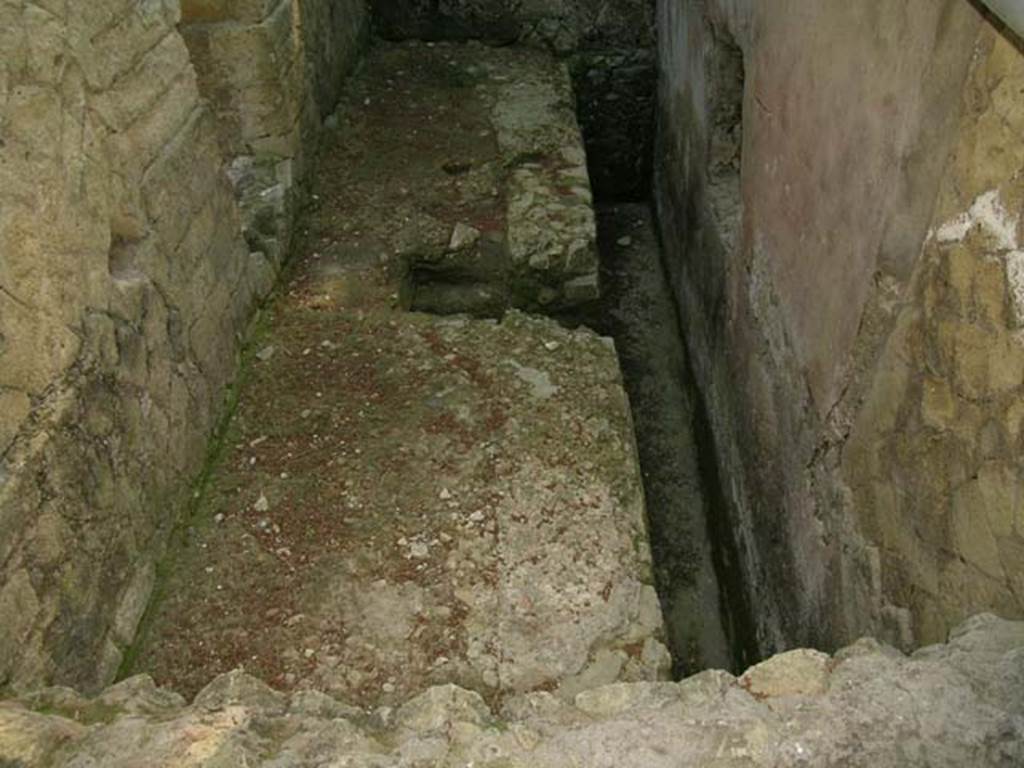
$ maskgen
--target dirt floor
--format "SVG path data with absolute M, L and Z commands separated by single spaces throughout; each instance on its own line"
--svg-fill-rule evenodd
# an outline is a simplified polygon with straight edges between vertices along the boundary
M 161 584 L 126 673 L 150 672 L 158 683 L 190 696 L 220 673 L 240 667 L 281 689 L 315 688 L 362 706 L 399 702 L 435 683 L 455 682 L 494 698 L 508 691 L 553 690 L 567 697 L 597 683 L 665 677 L 669 664 L 652 577 L 632 424 L 613 348 L 607 339 L 513 311 L 499 321 L 409 313 L 401 306 L 410 254 L 443 256 L 456 248 L 461 224 L 502 245 L 507 177 L 487 111 L 479 47 L 404 46 L 376 50 L 343 105 L 321 158 L 296 264 L 257 341 L 222 456 L 178 546 L 166 560 Z

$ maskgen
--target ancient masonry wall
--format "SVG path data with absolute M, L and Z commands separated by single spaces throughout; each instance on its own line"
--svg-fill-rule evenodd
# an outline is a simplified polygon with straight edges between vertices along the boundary
M 290 237 L 289 226 L 301 197 L 300 181 L 316 152 L 317 138 L 324 119 L 332 112 L 340 95 L 342 84 L 357 62 L 369 34 L 369 15 L 364 0 L 182 0 L 181 30 L 197 72 L 200 92 L 209 102 L 216 117 L 220 147 L 231 162 L 231 176 L 241 201 L 246 238 L 251 247 L 278 261 Z
M 88 3 L 33 4 L 4 0 L 0 8 L 0 238 L 0 688 L 59 682 L 92 689 L 112 680 L 154 586 L 154 565 L 205 454 L 212 427 L 223 409 L 225 390 L 235 371 L 238 342 L 257 299 L 272 286 L 280 253 L 254 247 L 246 238 L 224 157 L 229 125 L 243 125 L 268 139 L 250 149 L 286 155 L 298 146 L 268 138 L 305 112 L 268 96 L 264 105 L 227 93 L 242 84 L 224 80 L 223 98 L 246 107 L 231 115 L 216 98 L 213 112 L 199 94 L 210 80 L 197 46 L 188 49 L 178 29 L 182 11 L 177 0 L 98 0 Z M 304 47 L 325 52 L 322 59 L 305 59 L 309 101 L 325 106 L 336 91 L 339 74 L 308 76 L 341 56 L 334 43 L 305 30 Z M 235 49 L 249 72 L 267 74 L 276 54 L 260 43 L 258 29 Z M 229 6 L 244 17 L 257 6 L 272 5 L 259 19 L 280 19 L 276 3 L 190 2 L 188 19 Z M 223 36 L 207 35 L 206 52 L 220 63 L 230 39 L 227 24 Z M 309 18 L 340 11 L 342 5 L 310 2 L 300 5 Z M 297 5 L 288 21 L 302 20 Z M 198 83 L 193 58 L 204 75 Z
M 725 0 L 659 4 L 661 83 L 655 193 L 671 272 L 700 388 L 708 409 L 740 565 L 757 612 L 757 634 L 763 653 L 800 643 L 832 647 L 873 632 L 904 646 L 937 641 L 967 614 L 989 608 L 1009 617 L 1024 614 L 1022 411 L 1024 343 L 1020 334 L 1020 238 L 1024 55 L 964 1 L 850 4 L 831 0 L 784 12 Z
M 573 77 L 579 119 L 587 147 L 591 183 L 598 200 L 639 200 L 649 196 L 656 74 L 654 12 L 654 0 L 546 0 L 524 3 L 514 0 L 456 0 L 440 4 L 426 0 L 370 0 L 376 31 L 387 39 L 479 39 L 498 44 L 517 43 L 543 48 L 568 59 Z

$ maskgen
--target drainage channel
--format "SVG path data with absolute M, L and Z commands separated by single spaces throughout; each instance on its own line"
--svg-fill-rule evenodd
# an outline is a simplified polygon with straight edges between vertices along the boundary
M 646 196 L 650 190 L 656 77 L 652 62 L 636 55 L 624 66 L 617 60 L 598 69 L 577 68 L 575 80 L 579 114 L 595 191 L 603 297 L 577 320 L 614 339 L 633 415 L 646 499 L 648 526 L 656 579 L 677 678 L 712 667 L 740 671 L 758 660 L 750 608 L 740 574 L 710 428 L 702 398 L 691 372 L 675 299 L 664 270 L 656 222 Z M 621 129 L 624 113 L 631 114 L 628 132 Z M 616 98 L 606 101 L 605 93 L 614 93 Z
M 598 234 L 602 263 L 603 296 L 600 305 L 585 321 L 601 333 L 614 338 L 633 415 L 645 493 L 649 534 L 656 579 L 677 678 L 708 668 L 739 669 L 753 658 L 744 611 L 735 607 L 742 596 L 741 585 L 729 576 L 728 527 L 717 525 L 713 452 L 701 427 L 701 403 L 689 373 L 685 343 L 679 328 L 674 299 L 663 273 L 659 244 L 650 207 L 644 203 L 617 203 L 597 206 Z

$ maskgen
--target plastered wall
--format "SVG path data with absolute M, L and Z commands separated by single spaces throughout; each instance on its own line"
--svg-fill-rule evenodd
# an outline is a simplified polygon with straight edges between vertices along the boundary
M 830 647 L 871 631 L 902 645 L 935 641 L 965 615 L 984 608 L 1020 615 L 1019 534 L 1011 521 L 1020 515 L 1020 444 L 1011 417 L 1024 374 L 1016 363 L 1022 348 L 1011 309 L 1016 241 L 1006 234 L 1019 226 L 1018 113 L 1010 105 L 1022 53 L 964 0 L 893 2 L 665 2 L 658 9 L 661 76 L 656 176 L 657 200 L 668 263 L 697 378 L 708 412 L 739 562 L 754 606 L 759 644 L 764 652 L 802 642 Z M 999 195 L 1003 237 L 997 250 L 981 224 L 966 226 L 973 205 L 986 193 Z

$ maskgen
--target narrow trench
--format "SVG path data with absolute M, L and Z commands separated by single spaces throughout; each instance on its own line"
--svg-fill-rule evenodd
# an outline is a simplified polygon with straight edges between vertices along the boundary
M 610 127 L 622 120 L 618 103 L 609 114 L 601 113 L 601 94 L 577 78 L 578 107 L 594 186 L 603 294 L 601 301 L 577 320 L 614 339 L 632 411 L 646 500 L 648 527 L 656 581 L 664 615 L 675 676 L 680 678 L 711 667 L 739 672 L 758 660 L 754 623 L 738 562 L 710 422 L 690 364 L 678 308 L 666 274 L 651 197 L 655 118 L 648 112 L 646 125 L 635 121 L 627 135 Z M 738 226 L 743 77 L 742 53 L 727 41 L 720 46 L 718 83 L 729 84 L 716 94 L 709 174 L 716 217 L 729 240 Z M 653 76 L 629 79 L 617 102 L 644 106 L 653 104 L 656 82 Z M 621 160 L 632 154 L 632 163 Z
M 216 673 L 242 665 L 273 685 L 288 688 L 305 681 L 360 703 L 401 700 L 432 682 L 443 681 L 492 692 L 501 690 L 494 668 L 521 670 L 528 688 L 534 671 L 498 655 L 490 596 L 501 592 L 504 561 L 495 551 L 500 514 L 518 525 L 519 511 L 507 507 L 524 489 L 545 488 L 533 509 L 559 509 L 558 530 L 606 525 L 570 534 L 570 549 L 594 539 L 578 561 L 541 560 L 536 573 L 517 576 L 525 584 L 578 580 L 583 567 L 605 605 L 621 572 L 614 549 L 643 525 L 640 505 L 623 504 L 611 518 L 574 517 L 574 495 L 609 484 L 615 494 L 639 489 L 630 469 L 628 415 L 624 404 L 610 441 L 581 429 L 603 393 L 582 360 L 598 358 L 584 348 L 599 340 L 520 315 L 500 324 L 437 316 L 460 313 L 488 317 L 508 298 L 486 281 L 503 203 L 492 185 L 501 172 L 484 104 L 469 95 L 484 76 L 477 48 L 384 46 L 348 95 L 353 121 L 323 157 L 296 258 L 272 307 L 219 459 L 121 675 L 147 670 L 179 691 L 195 693 Z M 676 678 L 711 667 L 735 670 L 753 659 L 751 640 L 706 422 L 688 363 L 674 298 L 666 280 L 649 199 L 652 137 L 600 128 L 621 118 L 621 105 L 605 117 L 591 105 L 578 108 L 594 184 L 603 297 L 571 315 L 545 308 L 567 326 L 584 324 L 615 340 L 638 446 L 654 577 Z M 532 627 L 518 653 L 547 670 L 562 653 L 548 653 L 578 632 L 560 603 L 549 621 Z M 448 265 L 450 228 L 406 201 L 428 194 L 432 206 L 478 224 L 475 258 Z M 424 230 L 435 239 L 415 291 L 430 304 L 405 313 L 408 264 L 397 255 L 407 233 L 392 226 L 404 215 L 422 261 Z M 633 640 L 617 657 L 645 680 L 668 656 Z M 654 80 L 629 67 L 623 97 L 646 108 L 652 129 Z M 532 55 L 503 49 L 509 66 L 529 68 Z M 547 401 L 552 384 L 543 368 L 560 377 L 564 397 Z M 523 402 L 522 376 L 542 399 Z M 415 59 L 418 79 L 396 85 Z M 583 345 L 581 357 L 549 351 Z M 532 425 L 518 429 L 505 406 Z M 566 484 L 562 466 L 571 466 L 575 480 Z M 655 615 L 654 590 L 644 587 Z
M 665 275 L 651 206 L 646 202 L 597 204 L 598 230 L 604 292 L 600 309 L 585 321 L 599 332 L 615 339 L 624 382 L 632 409 L 645 495 L 651 549 L 676 677 L 680 678 L 708 668 L 741 670 L 756 658 L 744 594 L 730 546 L 731 536 L 726 519 L 709 424 L 691 372 L 674 300 Z

